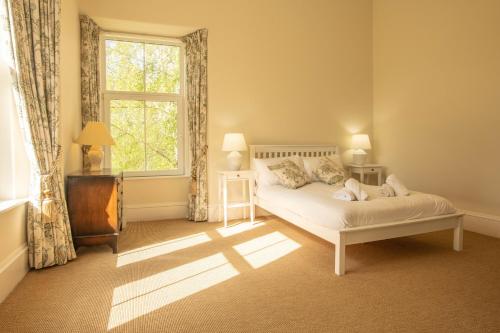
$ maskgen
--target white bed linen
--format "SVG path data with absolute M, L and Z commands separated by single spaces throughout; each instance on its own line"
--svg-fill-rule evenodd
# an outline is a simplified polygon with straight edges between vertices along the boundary
M 264 186 L 259 186 L 256 193 L 257 197 L 281 208 L 287 209 L 292 212 L 313 223 L 337 230 L 348 228 L 392 222 L 408 220 L 455 213 L 457 211 L 449 201 L 439 196 L 411 191 L 410 195 L 402 197 L 380 197 L 377 193 L 376 187 L 364 185 L 364 189 L 369 193 L 368 201 L 344 201 L 333 198 L 333 193 L 341 187 L 333 186 L 318 182 L 314 182 L 297 189 L 288 189 L 280 185 Z

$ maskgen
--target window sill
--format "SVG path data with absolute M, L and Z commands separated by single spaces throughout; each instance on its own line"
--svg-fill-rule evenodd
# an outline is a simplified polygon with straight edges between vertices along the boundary
M 124 180 L 127 181 L 147 180 L 166 179 L 178 179 L 189 178 L 192 176 L 188 175 L 172 175 L 152 176 L 125 176 L 124 174 Z
M 6 213 L 7 212 L 19 206 L 23 205 L 28 202 L 28 199 L 26 198 L 22 198 L 20 199 L 4 200 L 0 201 L 0 214 Z

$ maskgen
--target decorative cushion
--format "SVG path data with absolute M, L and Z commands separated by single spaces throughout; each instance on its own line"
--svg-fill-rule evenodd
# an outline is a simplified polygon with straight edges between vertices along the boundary
M 317 169 L 320 165 L 323 159 L 327 158 L 328 159 L 329 159 L 336 164 L 339 168 L 344 169 L 344 168 L 343 164 L 339 155 L 335 154 L 333 155 L 324 156 L 318 157 L 303 157 L 303 162 L 304 168 L 306 172 L 311 180 L 312 181 L 321 181 L 314 175 L 313 171 Z
M 255 158 L 253 161 L 256 172 L 256 181 L 259 186 L 268 186 L 281 184 L 276 175 L 267 167 L 270 165 L 274 165 L 279 163 L 287 159 L 293 162 L 301 168 L 303 169 L 304 167 L 302 159 L 300 156 L 294 155 L 294 156 L 274 158 L 270 158 L 260 159 Z
M 304 170 L 290 159 L 286 159 L 279 163 L 267 167 L 271 170 L 278 179 L 280 184 L 288 188 L 295 189 L 303 186 L 309 182 L 308 176 Z
M 340 167 L 334 162 L 330 159 L 326 157 L 320 157 L 320 161 L 318 167 L 313 170 L 313 175 L 320 181 L 326 183 L 330 185 L 343 184 L 344 180 L 345 180 L 344 169 Z

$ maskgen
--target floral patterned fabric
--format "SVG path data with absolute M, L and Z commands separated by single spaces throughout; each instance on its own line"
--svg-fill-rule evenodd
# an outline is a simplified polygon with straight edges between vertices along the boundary
M 319 165 L 314 171 L 313 169 L 313 175 L 320 181 L 330 185 L 343 184 L 345 177 L 343 168 L 340 167 L 334 162 L 329 158 L 325 157 L 321 157 Z
M 91 19 L 85 15 L 80 15 L 80 37 L 81 59 L 81 102 L 82 130 L 89 121 L 100 121 L 100 106 L 99 99 L 100 93 L 99 70 L 99 39 L 100 27 Z M 87 170 L 90 166 L 87 153 L 90 148 L 89 146 L 82 146 L 83 158 L 83 168 Z
M 182 38 L 185 45 L 186 53 L 187 93 L 187 106 L 191 161 L 191 192 L 189 196 L 188 213 L 189 220 L 196 221 L 206 221 L 208 218 L 208 185 L 207 180 L 208 176 L 207 165 L 207 116 L 208 106 L 207 83 L 207 68 L 208 56 L 207 41 L 208 31 L 204 29 L 190 34 Z
M 295 189 L 303 186 L 309 182 L 309 178 L 304 170 L 292 161 L 287 159 L 277 164 L 268 166 L 269 170 L 271 170 L 277 177 L 281 185 L 282 185 L 288 188 Z
M 2 0 L 4 7 L 3 27 L 7 29 L 10 36 L 11 63 L 10 67 L 14 85 L 16 102 L 33 173 L 27 215 L 27 230 L 30 266 L 37 269 L 49 266 L 65 264 L 69 260 L 76 258 L 64 194 L 61 166 L 61 147 L 59 143 L 59 68 L 60 4 L 59 0 Z

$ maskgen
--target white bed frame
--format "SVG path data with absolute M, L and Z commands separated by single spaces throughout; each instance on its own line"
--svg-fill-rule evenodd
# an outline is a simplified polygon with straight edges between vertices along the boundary
M 347 245 L 355 244 L 414 235 L 449 229 L 454 229 L 453 249 L 460 252 L 463 247 L 463 213 L 436 216 L 408 221 L 392 222 L 381 224 L 336 230 L 330 229 L 308 220 L 290 210 L 274 205 L 267 201 L 255 196 L 255 204 L 269 212 L 335 245 L 335 274 L 340 275 L 345 274 L 345 249 Z M 283 157 L 295 155 L 307 157 L 335 155 L 339 153 L 337 146 L 327 145 L 250 145 L 250 167 L 254 170 L 253 159 Z

